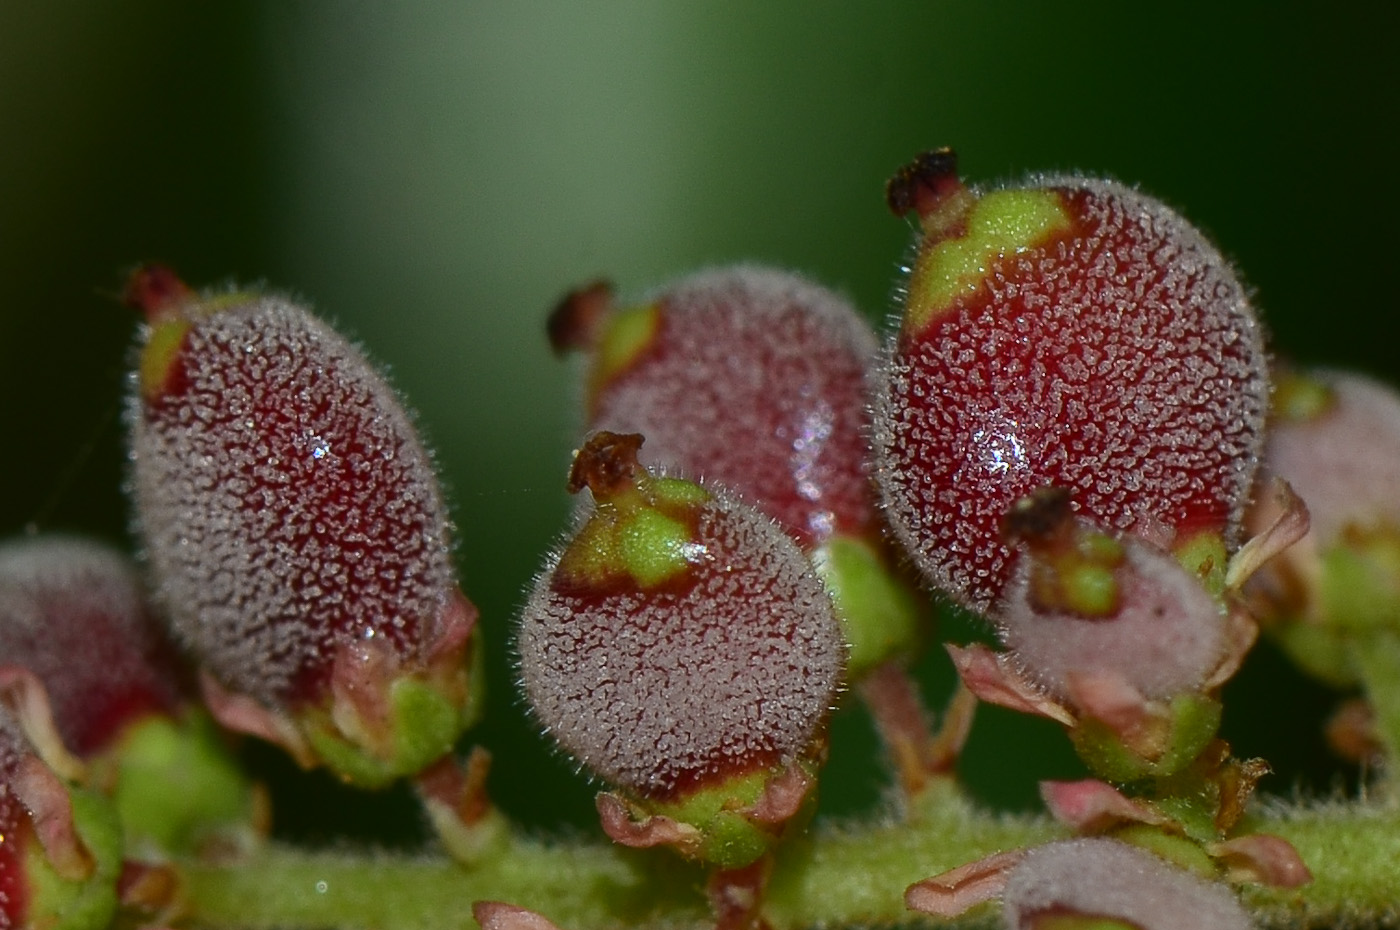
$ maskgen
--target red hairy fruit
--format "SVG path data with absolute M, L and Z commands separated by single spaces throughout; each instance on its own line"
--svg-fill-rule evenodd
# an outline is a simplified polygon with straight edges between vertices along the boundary
M 919 626 L 918 600 L 887 564 L 868 463 L 868 375 L 877 353 L 877 342 L 866 320 L 842 297 L 793 273 L 757 266 L 735 266 L 704 271 L 674 282 L 634 308 L 614 308 L 611 288 L 600 281 L 569 294 L 548 321 L 551 339 L 557 349 L 583 347 L 591 350 L 585 401 L 589 428 L 646 435 L 642 463 L 720 484 L 777 521 L 807 551 L 835 597 L 851 648 L 849 670 L 854 677 L 910 642 Z
M 560 746 L 593 773 L 637 797 L 669 801 L 740 778 L 800 761 L 811 753 L 840 679 L 844 647 L 827 593 L 792 540 L 766 518 L 717 489 L 649 473 L 636 460 L 641 437 L 599 433 L 577 454 L 571 488 L 589 487 L 594 503 L 569 542 L 540 575 L 521 618 L 518 646 L 524 689 L 536 716 Z
M 1193 227 L 1160 202 L 1116 182 L 1070 176 L 1037 178 L 1023 185 L 978 192 L 957 181 L 952 152 L 915 162 L 890 183 L 891 207 L 917 210 L 924 231 L 907 285 L 901 329 L 891 342 L 876 405 L 877 477 L 894 531 L 928 580 L 974 609 L 989 609 L 1011 576 L 1015 553 L 999 532 L 999 522 L 1013 502 L 1042 486 L 1069 488 L 1079 515 L 1115 533 L 1128 532 L 1181 545 L 1209 533 L 1232 545 L 1256 465 L 1268 395 L 1263 335 L 1242 287 L 1219 252 Z
M 865 439 L 866 376 L 878 347 L 869 326 L 845 299 L 794 274 L 754 265 L 702 271 L 672 284 L 639 306 L 614 311 L 606 287 L 596 284 L 571 294 L 551 318 L 550 331 L 556 347 L 583 345 L 594 349 L 586 399 L 589 429 L 640 433 L 648 439 L 641 459 L 646 466 L 676 468 L 736 491 L 777 521 L 809 550 L 837 533 L 863 536 L 874 524 L 874 502 L 870 494 Z
M 475 611 L 457 591 L 450 554 L 450 523 L 429 457 L 403 404 L 358 349 L 303 307 L 276 294 L 234 293 L 201 296 L 167 286 L 128 289 L 151 300 L 141 307 L 149 318 L 130 410 L 132 478 L 138 525 L 160 596 L 178 634 L 200 657 L 214 681 L 212 708 L 226 724 L 277 738 L 307 762 L 319 754 L 356 781 L 378 781 L 444 753 L 467 720 L 465 668 Z M 311 747 L 299 746 L 285 715 L 292 714 Z M 402 726 L 431 729 L 408 737 Z
M 60 734 L 67 748 L 84 757 L 104 748 L 133 722 L 152 714 L 172 715 L 181 698 L 176 684 L 180 672 L 172 648 L 148 610 L 135 568 L 123 554 L 94 541 L 60 537 L 35 537 L 0 543 L 0 661 L 25 667 L 44 683 Z
M 1164 700 L 1185 693 L 1201 691 L 1227 651 L 1225 608 L 1171 556 L 1133 537 L 1118 540 L 1071 518 L 1055 531 L 1056 538 L 1031 540 L 993 614 L 1000 637 L 1025 675 L 1058 699 L 1068 698 L 1072 676 L 1112 674 L 1146 698 Z

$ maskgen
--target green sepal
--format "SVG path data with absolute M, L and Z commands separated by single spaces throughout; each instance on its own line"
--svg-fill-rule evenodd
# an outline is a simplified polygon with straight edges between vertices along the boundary
M 1342 539 L 1320 553 L 1319 613 L 1324 623 L 1341 629 L 1361 631 L 1384 627 L 1400 630 L 1400 531 L 1385 527 L 1373 530 L 1344 532 Z
M 294 715 L 315 756 L 344 781 L 369 790 L 383 787 L 401 777 L 414 775 L 451 751 L 457 739 L 479 719 L 483 702 L 484 672 L 479 629 L 474 629 L 468 650 L 471 655 L 465 695 L 412 673 L 401 676 L 388 687 L 388 699 L 390 742 L 385 752 L 346 737 L 327 708 L 306 709 Z
M 1340 689 L 1350 688 L 1358 683 L 1358 673 L 1351 656 L 1351 638 L 1334 628 L 1302 619 L 1275 624 L 1269 628 L 1269 635 L 1302 671 L 1319 680 Z
M 1374 724 L 1375 735 L 1379 740 L 1388 766 L 1394 766 L 1396 758 L 1400 758 L 1400 631 L 1387 629 L 1373 631 L 1370 636 L 1355 636 L 1351 645 L 1352 662 L 1358 670 L 1365 694 L 1375 715 Z
M 616 311 L 609 317 L 595 351 L 589 381 L 589 396 L 591 404 L 611 380 L 621 374 L 634 364 L 654 339 L 662 319 L 661 307 L 651 304 Z
M 1116 733 L 1100 721 L 1087 717 L 1070 730 L 1071 739 L 1082 760 L 1098 775 L 1112 782 L 1125 783 L 1147 778 L 1167 777 L 1180 771 L 1196 759 L 1218 733 L 1222 710 L 1220 702 L 1201 694 L 1188 693 L 1176 696 L 1168 706 L 1167 730 L 1162 741 L 1161 751 L 1149 759 L 1123 743 Z
M 1072 218 L 1060 194 L 1053 190 L 995 190 L 980 198 L 965 215 L 963 235 L 950 238 L 940 235 L 921 244 L 910 283 L 903 324 L 906 333 L 916 337 L 934 319 L 947 310 L 958 296 L 974 293 L 984 282 L 994 261 L 1042 245 L 1072 227 Z
M 194 853 L 203 842 L 216 838 L 238 841 L 251 839 L 257 834 L 255 790 L 226 746 L 224 737 L 205 711 L 192 709 L 179 719 L 153 714 L 129 727 L 111 751 L 92 763 L 97 783 L 111 783 L 110 792 L 131 849 L 149 848 L 167 853 Z
M 64 879 L 55 872 L 41 844 L 35 840 L 29 843 L 25 856 L 25 877 L 29 884 L 29 899 L 24 927 L 46 930 L 104 930 L 111 923 L 118 904 L 117 883 L 121 873 L 123 856 L 123 836 L 120 820 L 114 807 L 107 799 L 82 789 L 69 788 L 75 829 L 94 864 L 93 873 L 81 880 Z
M 1214 842 L 1222 838 L 1221 830 L 1216 825 L 1215 818 L 1220 808 L 1220 794 L 1218 785 L 1200 777 L 1198 772 L 1188 771 L 1157 785 L 1156 790 L 1157 797 L 1151 802 L 1151 806 L 1171 819 L 1187 837 L 1199 843 Z
M 1223 537 L 1216 531 L 1203 531 L 1178 541 L 1173 547 L 1173 553 L 1185 570 L 1198 579 L 1212 596 L 1219 599 L 1224 596 L 1229 555 Z
M 917 593 L 899 578 L 877 548 L 859 537 L 837 535 L 812 552 L 811 559 L 818 574 L 832 596 L 848 647 L 847 681 L 856 681 L 868 671 L 894 656 L 911 656 L 917 651 L 929 613 L 928 605 Z
M 631 799 L 629 803 L 646 815 L 666 817 L 682 825 L 692 827 L 699 832 L 698 844 L 684 851 L 688 858 L 725 870 L 741 868 L 751 864 L 772 849 L 792 820 L 800 821 L 810 815 L 814 797 L 809 793 L 798 812 L 791 820 L 780 823 L 756 822 L 749 814 L 773 779 L 782 775 L 781 771 L 765 769 L 725 779 L 717 784 L 696 789 L 677 801 L 660 801 L 648 799 Z M 792 763 L 800 768 L 810 781 L 815 781 L 815 768 L 805 762 Z
M 1200 844 L 1192 839 L 1168 833 L 1158 827 L 1144 824 L 1133 824 L 1111 833 L 1112 837 L 1151 852 L 1172 863 L 1207 880 L 1219 880 L 1219 870 L 1215 862 Z
M 642 471 L 636 478 L 636 485 L 601 498 L 595 491 L 596 508 L 562 554 L 556 574 L 576 586 L 602 588 L 621 580 L 648 589 L 684 577 L 697 557 L 692 550 L 697 512 L 711 497 L 700 485 L 681 479 L 655 476 Z

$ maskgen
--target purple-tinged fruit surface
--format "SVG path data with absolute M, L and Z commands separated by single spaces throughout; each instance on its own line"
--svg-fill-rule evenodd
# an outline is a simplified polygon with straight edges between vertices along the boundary
M 774 518 L 810 550 L 836 533 L 867 536 L 875 525 L 866 449 L 867 374 L 878 348 L 869 326 L 845 299 L 794 274 L 752 265 L 699 272 L 666 288 L 650 303 L 657 313 L 649 338 L 616 366 L 609 366 L 605 343 L 597 361 L 589 401 L 589 428 L 645 434 L 644 464 L 682 470 L 687 475 L 723 484 Z
M 723 493 L 678 480 L 652 476 L 639 468 L 605 490 L 590 482 L 597 502 L 573 539 L 542 573 L 523 613 L 518 642 L 524 688 L 538 720 L 568 753 L 601 778 L 650 799 L 671 799 L 692 789 L 793 761 L 806 751 L 831 705 L 841 673 L 845 648 L 828 594 L 793 541 L 769 519 Z
M 449 549 L 449 523 L 430 460 L 399 400 L 358 349 L 303 308 L 279 296 L 227 295 L 154 328 L 143 360 L 142 389 L 131 401 L 132 487 L 145 551 L 176 629 L 224 685 L 276 707 L 321 697 L 338 647 L 365 640 L 386 643 L 395 654 L 413 659 L 449 606 L 455 584 Z
M 58 729 L 68 749 L 85 756 L 102 748 L 129 723 L 149 713 L 174 714 L 180 696 L 176 681 L 181 673 L 173 649 L 148 609 L 134 566 L 120 553 L 96 542 L 66 537 L 34 537 L 0 543 L 0 661 L 25 667 L 44 683 Z
M 1210 882 L 1143 849 L 1115 840 L 1104 838 L 1085 838 L 1052 843 L 1029 849 L 1007 878 L 1001 899 L 1005 926 L 1014 930 L 1036 930 L 1057 925 L 1053 918 L 1082 918 L 1082 922 L 1067 920 L 1058 926 L 1096 926 L 1093 917 L 1140 930 L 1250 930 L 1254 925 L 1231 891 L 1222 884 Z
M 1149 699 L 1164 699 L 1200 689 L 1227 651 L 1224 608 L 1173 557 L 1131 537 L 1122 541 L 1124 562 L 1115 572 L 1118 602 L 1110 615 L 1090 617 L 1037 609 L 1030 588 L 1032 557 L 1021 560 L 994 614 L 998 635 L 1026 676 L 1057 697 L 1065 698 L 1071 674 L 1114 673 Z
M 954 219 L 936 214 L 912 271 L 903 328 L 889 348 L 876 416 L 877 476 L 895 533 L 929 581 L 977 610 L 990 607 L 1011 577 L 1014 554 L 997 527 L 1012 502 L 1044 485 L 1071 489 L 1078 514 L 1113 532 L 1135 532 L 1154 538 L 1214 531 L 1233 543 L 1256 463 L 1269 391 L 1261 332 L 1242 287 L 1217 249 L 1165 205 L 1119 183 L 1061 176 L 964 200 L 970 205 Z

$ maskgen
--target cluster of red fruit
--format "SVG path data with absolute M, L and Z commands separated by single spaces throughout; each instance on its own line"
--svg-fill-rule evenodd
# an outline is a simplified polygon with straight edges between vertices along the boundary
M 911 807 L 929 783 L 949 777 L 972 703 L 959 695 L 935 734 L 904 668 L 930 632 L 919 583 L 987 617 L 1003 648 L 949 648 L 968 693 L 1062 722 L 1096 779 L 1046 787 L 1050 810 L 1083 838 L 993 857 L 910 887 L 909 907 L 946 916 L 999 895 L 1010 927 L 1171 926 L 1187 911 L 1203 929 L 1250 926 L 1220 876 L 1296 885 L 1308 872 L 1285 842 L 1245 831 L 1241 817 L 1260 765 L 1233 757 L 1217 736 L 1220 690 L 1254 639 L 1259 611 L 1350 618 L 1347 604 L 1318 593 L 1317 560 L 1400 476 L 1342 476 L 1317 456 L 1319 432 L 1400 447 L 1400 402 L 1384 390 L 1338 375 L 1288 376 L 1270 452 L 1263 450 L 1271 387 L 1261 328 L 1231 268 L 1197 231 L 1160 203 L 1116 182 L 1057 176 L 981 192 L 963 185 L 947 150 L 922 155 L 889 184 L 891 208 L 917 215 L 922 234 L 904 291 L 904 315 L 885 346 L 844 299 L 791 274 L 751 266 L 701 272 L 627 308 L 601 283 L 569 294 L 549 322 L 556 349 L 587 349 L 586 437 L 575 456 L 568 488 L 589 493 L 569 540 L 544 566 L 516 628 L 521 685 L 541 726 L 579 763 L 610 786 L 597 800 L 603 830 L 626 846 L 669 846 L 712 867 L 710 894 L 720 926 L 758 926 L 771 855 L 810 806 L 826 751 L 825 720 L 841 689 L 852 686 L 871 708 Z M 162 855 L 256 841 L 260 804 L 204 719 L 278 743 L 305 766 L 323 765 L 362 787 L 417 776 L 447 845 L 467 858 L 483 807 L 479 765 L 456 766 L 452 746 L 477 715 L 480 684 L 477 612 L 455 585 L 449 517 L 410 415 L 356 348 L 297 304 L 268 293 L 196 293 L 154 266 L 133 276 L 127 298 L 147 319 L 129 410 L 132 492 L 154 607 L 121 557 L 77 541 L 25 540 L 0 551 L 0 926 L 103 927 L 118 906 L 159 908 Z M 1255 571 L 1308 530 L 1298 498 L 1255 475 L 1264 461 L 1312 504 L 1315 532 L 1260 574 Z M 489 926 L 539 926 L 511 906 L 483 905 L 478 915 Z M 198 791 L 165 762 L 175 751 L 200 760 Z M 1400 547 L 1378 530 L 1351 551 Z M 197 675 L 178 673 L 180 649 L 197 658 Z

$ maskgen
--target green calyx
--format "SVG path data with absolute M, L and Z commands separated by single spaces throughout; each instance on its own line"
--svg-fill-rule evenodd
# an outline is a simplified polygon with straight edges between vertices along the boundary
M 1200 755 L 1215 737 L 1219 729 L 1222 709 L 1219 701 L 1201 694 L 1187 693 L 1172 698 L 1165 717 L 1148 725 L 1156 724 L 1150 736 L 1131 745 L 1106 724 L 1088 716 L 1069 732 L 1078 755 L 1096 774 L 1112 782 L 1125 783 L 1148 778 L 1165 778 L 1182 771 Z
M 759 803 L 772 781 L 784 773 L 763 769 L 727 778 L 717 784 L 700 788 L 675 801 L 642 800 L 632 802 L 647 814 L 666 817 L 681 825 L 694 828 L 699 834 L 698 844 L 686 850 L 687 857 L 721 869 L 737 869 L 751 864 L 772 849 L 790 820 L 773 823 L 760 821 L 751 814 L 754 806 Z M 793 763 L 800 766 L 810 780 L 816 774 L 805 763 Z M 807 812 L 811 805 L 810 793 L 799 813 Z
M 1384 524 L 1370 529 L 1348 528 L 1336 542 L 1319 552 L 1315 586 L 1309 598 L 1315 607 L 1303 616 L 1293 617 L 1269 627 L 1270 635 L 1306 673 L 1339 688 L 1352 687 L 1362 680 L 1356 659 L 1378 635 L 1400 634 L 1400 531 Z
M 1048 613 L 1065 613 L 1084 618 L 1107 619 L 1117 614 L 1120 607 L 1120 587 L 1118 572 L 1125 559 L 1125 551 L 1120 543 L 1107 534 L 1067 522 L 1063 534 L 1032 542 L 1031 592 L 1034 605 L 1038 610 Z
M 1199 843 L 1189 838 L 1167 832 L 1160 827 L 1143 824 L 1133 824 L 1114 831 L 1111 837 L 1151 852 L 1172 863 L 1207 880 L 1218 880 L 1219 870 L 1215 862 Z
M 610 381 L 634 364 L 656 335 L 661 319 L 661 308 L 653 304 L 619 310 L 609 316 L 596 346 L 589 378 L 589 397 L 594 399 Z
M 1184 569 L 1198 579 L 1209 593 L 1218 599 L 1224 595 L 1226 573 L 1229 557 L 1223 538 L 1218 532 L 1208 530 L 1196 533 L 1178 541 L 1173 547 L 1173 553 Z
M 195 853 L 206 841 L 221 840 L 239 844 L 257 834 L 255 790 L 237 766 L 220 732 L 205 712 L 191 709 L 181 720 L 154 714 L 131 726 L 107 757 L 93 762 L 99 782 L 111 782 L 111 794 L 131 848 Z
M 358 720 L 355 708 L 307 708 L 295 716 L 314 756 L 343 780 L 362 788 L 380 788 L 400 777 L 414 775 L 450 752 L 461 734 L 479 719 L 483 702 L 484 674 L 479 630 L 474 630 L 468 647 L 470 666 L 463 675 L 448 676 L 445 681 L 431 675 L 403 674 L 386 684 L 383 720 Z
M 166 393 L 180 353 L 192 324 L 187 319 L 171 319 L 157 325 L 152 329 L 139 358 L 138 377 L 142 395 L 147 401 L 155 401 Z
M 25 876 L 31 892 L 24 926 L 46 930 L 102 930 L 110 925 L 118 903 L 117 884 L 122 868 L 123 836 L 119 816 L 107 799 L 80 789 L 69 789 L 76 831 L 93 863 L 92 872 L 80 880 L 65 879 L 56 872 L 38 841 L 29 842 L 24 859 Z
M 653 476 L 637 462 L 636 455 L 642 441 L 640 436 L 598 433 L 578 453 L 571 478 L 571 490 L 589 487 L 597 507 L 563 553 L 555 574 L 556 582 L 575 590 L 602 589 L 621 584 L 647 589 L 683 578 L 692 565 L 705 558 L 704 548 L 694 540 L 699 510 L 712 498 L 700 485 L 682 479 Z
M 186 289 L 181 297 L 172 299 L 157 311 L 138 362 L 138 378 L 142 396 L 148 402 L 154 403 L 170 390 L 172 379 L 189 332 L 198 321 L 235 307 L 245 305 L 261 296 L 255 292 L 234 292 L 196 297 Z
M 966 214 L 962 235 L 949 238 L 936 237 L 923 243 L 912 274 L 904 320 L 904 332 L 910 336 L 917 335 L 935 318 L 950 307 L 956 298 L 975 293 L 985 279 L 991 265 L 998 260 L 1042 245 L 1051 237 L 1070 228 L 1072 220 L 1058 193 L 1052 190 L 1019 189 L 992 192 L 976 200 Z
M 1335 403 L 1335 393 L 1329 386 L 1314 377 L 1290 371 L 1276 375 L 1272 405 L 1273 414 L 1282 421 L 1289 423 L 1305 423 L 1324 415 Z
M 832 597 L 848 645 L 847 670 L 849 680 L 856 680 L 892 656 L 913 654 L 919 644 L 920 632 L 927 617 L 927 606 L 910 587 L 899 578 L 877 548 L 865 540 L 850 536 L 834 536 L 811 554 L 813 564 Z
M 1324 624 L 1337 629 L 1358 632 L 1379 628 L 1400 629 L 1400 530 L 1384 525 L 1371 529 L 1349 528 L 1336 543 L 1322 551 L 1319 590 L 1319 614 Z

